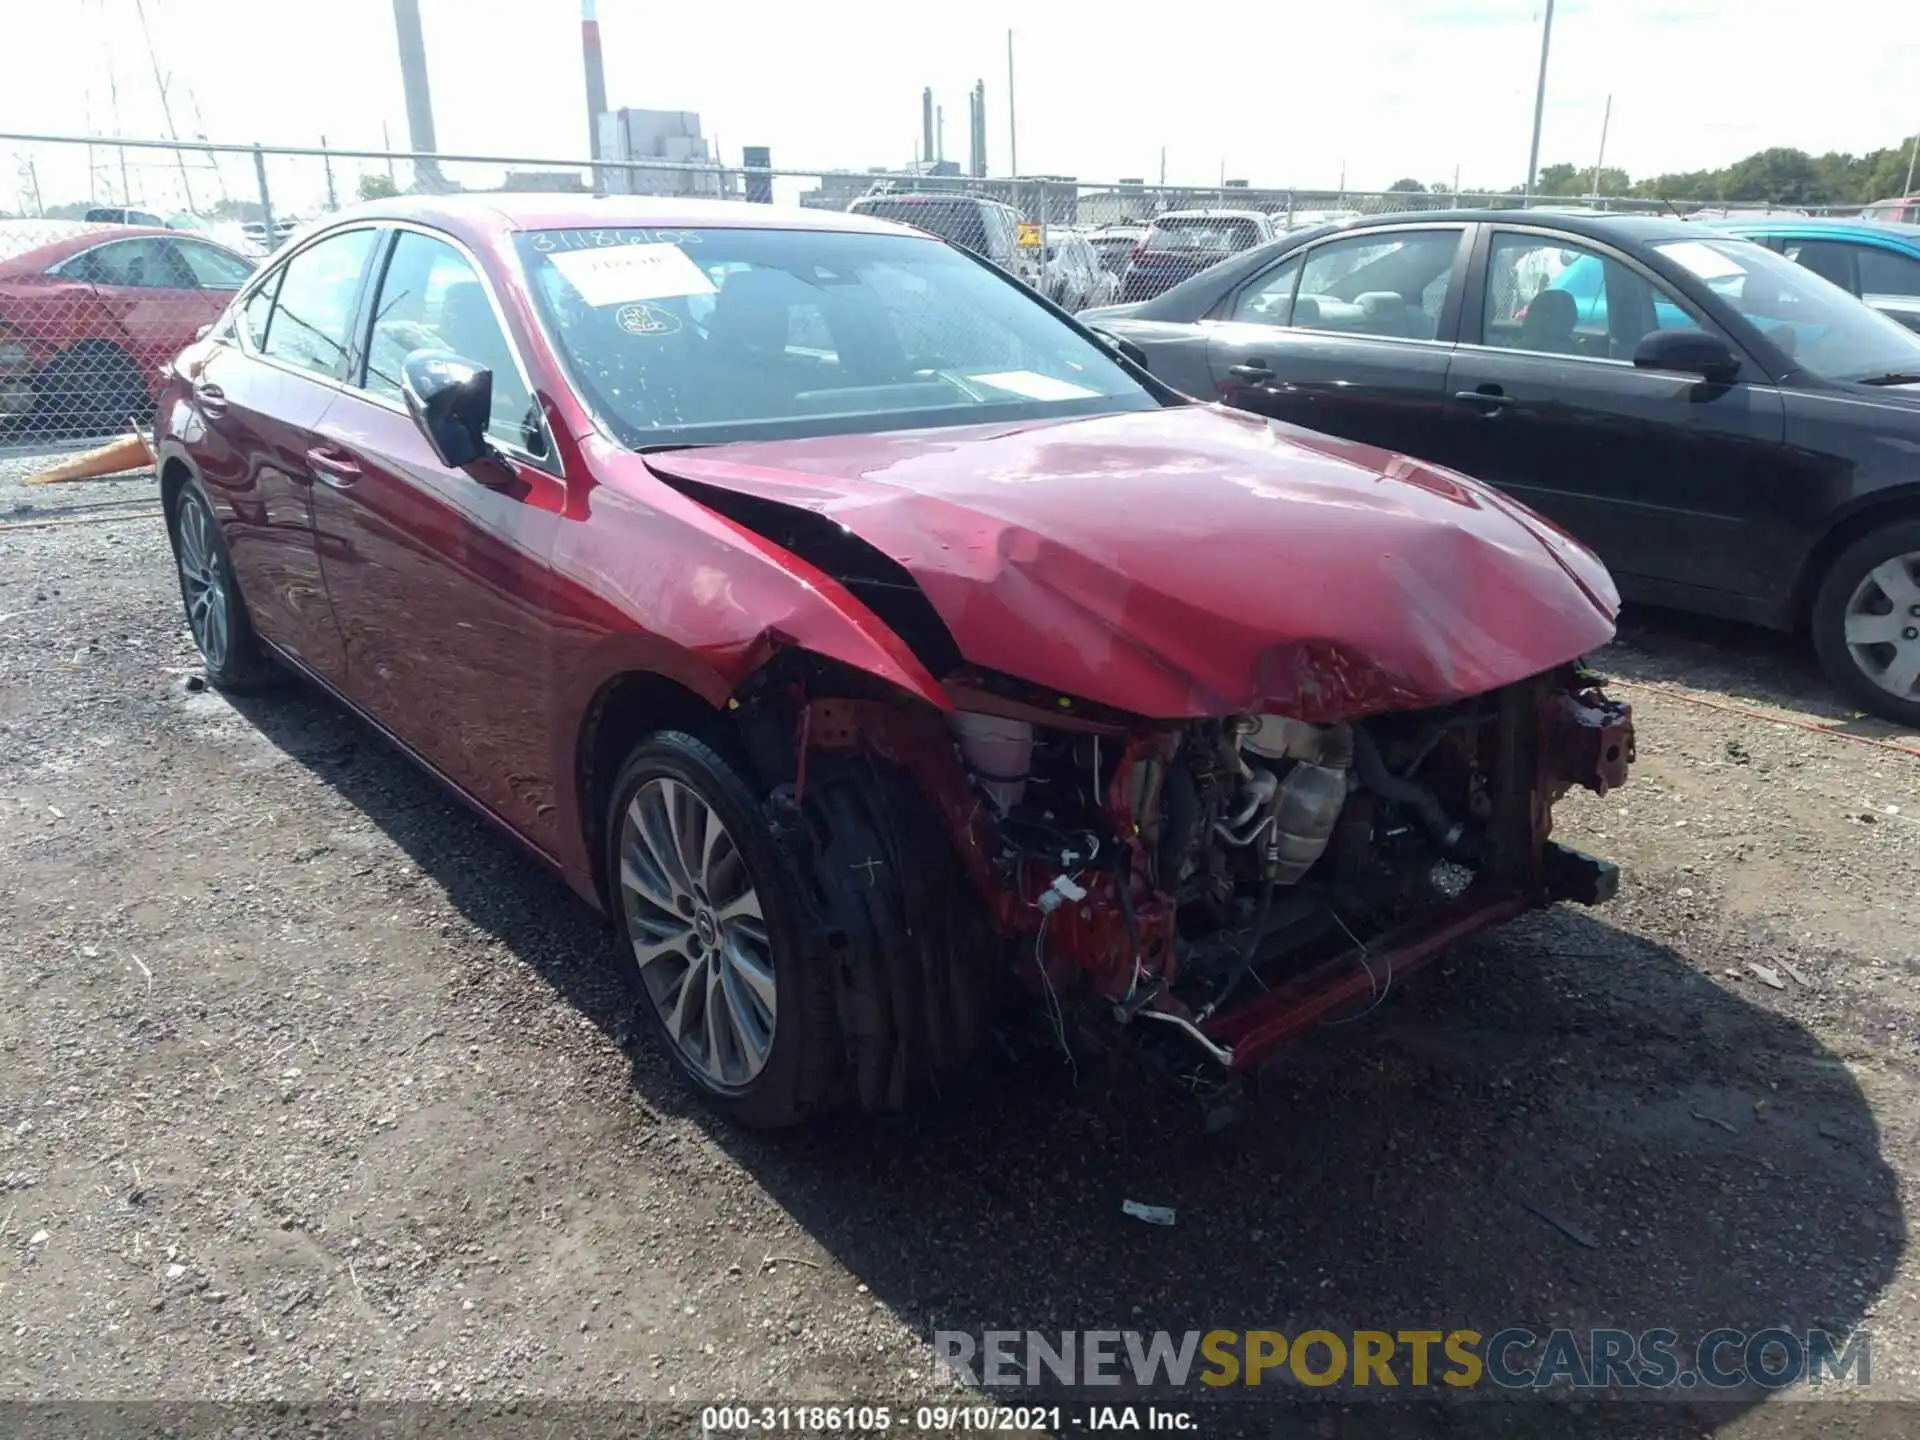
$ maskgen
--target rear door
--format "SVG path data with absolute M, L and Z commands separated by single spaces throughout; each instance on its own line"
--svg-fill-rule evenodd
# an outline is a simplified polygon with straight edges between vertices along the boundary
M 556 847 L 548 673 L 557 638 L 549 597 L 549 562 L 565 488 L 530 383 L 475 260 L 445 235 L 407 227 L 392 231 L 366 321 L 365 355 L 351 387 L 327 413 L 314 438 L 320 483 L 313 492 L 325 579 L 346 645 L 348 695 L 467 793 L 550 854 Z M 400 374 L 407 355 L 419 348 L 446 348 L 493 371 L 493 419 L 489 434 L 500 454 L 459 471 L 443 467 L 405 409 Z
M 1486 227 L 1473 265 L 1459 345 L 1449 363 L 1446 437 L 1435 458 L 1511 492 L 1595 549 L 1631 595 L 1722 610 L 1713 597 L 1748 600 L 1771 593 L 1786 577 L 1772 574 L 1754 530 L 1804 478 L 1784 449 L 1782 397 L 1768 376 L 1747 359 L 1735 384 L 1706 384 L 1696 376 L 1637 369 L 1631 359 L 1642 338 L 1658 328 L 1705 328 L 1741 348 L 1657 277 L 1621 251 L 1546 229 Z
M 193 401 L 203 426 L 203 438 L 193 451 L 222 524 L 250 611 L 262 634 L 332 684 L 344 679 L 344 648 L 327 599 L 313 523 L 314 431 L 339 394 L 347 369 L 353 318 L 377 232 L 362 227 L 329 234 L 300 250 L 262 279 L 235 314 L 233 332 L 216 345 L 193 380 Z
M 1433 460 L 1438 428 L 1445 419 L 1444 390 L 1470 231 L 1464 225 L 1391 228 L 1337 238 L 1285 255 L 1226 298 L 1217 319 L 1206 323 L 1209 367 L 1220 397 L 1229 403 L 1314 430 Z

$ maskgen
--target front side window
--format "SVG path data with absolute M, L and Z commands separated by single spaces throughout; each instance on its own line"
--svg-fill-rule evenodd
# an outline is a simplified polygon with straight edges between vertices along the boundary
M 1291 322 L 1294 327 L 1394 338 L 1434 339 L 1450 287 L 1452 271 L 1462 231 L 1450 229 L 1359 235 L 1323 244 L 1307 254 L 1294 301 Z
M 401 377 L 406 356 L 419 349 L 447 350 L 487 368 L 492 373 L 492 417 L 488 431 L 498 440 L 539 455 L 544 448 L 538 414 L 490 300 L 470 261 L 451 245 L 415 231 L 399 232 L 375 302 L 364 389 L 399 403 L 402 399 Z
M 1801 368 L 1829 380 L 1886 383 L 1888 377 L 1920 374 L 1920 336 L 1861 303 L 1845 290 L 1760 245 L 1736 239 L 1692 238 L 1659 243 L 1653 248 L 1670 263 L 1690 272 Z
M 1675 295 L 1618 260 L 1562 237 L 1502 233 L 1494 236 L 1490 247 L 1482 324 L 1483 343 L 1495 347 L 1590 359 L 1631 361 L 1642 340 L 1657 329 L 1700 329 Z
M 330 236 L 296 254 L 285 266 L 261 353 L 302 369 L 329 376 L 337 375 L 346 355 L 360 279 L 375 238 L 373 229 L 359 229 Z
M 915 236 L 744 228 L 659 231 L 539 231 L 518 240 L 540 316 L 578 391 L 609 430 L 629 445 L 687 444 L 1048 418 L 1155 408 L 1160 402 L 1096 345 L 1047 310 L 1028 290 L 946 246 Z
M 173 242 L 172 247 L 182 260 L 198 286 L 203 289 L 232 291 L 241 289 L 253 272 L 253 266 L 239 256 L 212 245 L 193 241 Z

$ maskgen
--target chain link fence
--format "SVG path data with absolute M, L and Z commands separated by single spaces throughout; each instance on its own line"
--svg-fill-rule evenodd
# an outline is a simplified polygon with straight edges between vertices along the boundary
M 97 441 L 148 421 L 160 369 L 219 315 L 253 270 L 303 226 L 366 199 L 402 194 L 531 192 L 705 197 L 852 211 L 916 225 L 983 255 L 1068 310 L 1145 299 L 1227 256 L 1287 232 L 1349 217 L 1476 206 L 1715 214 L 1698 201 L 1596 197 L 1577 200 L 1486 192 L 1390 192 L 1086 182 L 1070 176 L 987 178 L 950 173 L 956 166 L 815 170 L 632 159 L 607 162 L 114 139 L 0 134 L 0 155 L 11 150 L 15 195 L 0 198 L 0 452 Z

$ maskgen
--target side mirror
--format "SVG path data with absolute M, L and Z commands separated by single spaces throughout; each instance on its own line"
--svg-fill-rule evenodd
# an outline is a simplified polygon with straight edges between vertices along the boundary
M 402 366 L 402 391 L 409 412 L 443 466 L 460 469 L 483 458 L 491 449 L 484 435 L 490 418 L 492 382 L 491 370 L 448 351 L 423 349 L 410 352 Z
M 1143 370 L 1149 369 L 1147 352 L 1135 343 L 1097 326 L 1090 326 L 1091 333 L 1106 347 Z
M 1648 334 L 1636 349 L 1632 362 L 1638 368 L 1694 374 L 1711 383 L 1729 383 L 1738 377 L 1740 363 L 1725 342 L 1700 330 L 1660 330 Z

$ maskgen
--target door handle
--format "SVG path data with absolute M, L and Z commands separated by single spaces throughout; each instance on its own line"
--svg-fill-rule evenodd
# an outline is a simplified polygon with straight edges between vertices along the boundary
M 1511 401 L 1498 385 L 1489 384 L 1476 389 L 1455 392 L 1453 399 L 1478 406 L 1482 414 L 1490 418 L 1500 413 Z
M 224 413 L 227 403 L 224 391 L 215 383 L 204 381 L 196 381 L 191 389 L 195 399 L 203 410 L 210 415 L 218 415 Z
M 1276 378 L 1275 372 L 1262 360 L 1257 359 L 1229 367 L 1228 373 L 1233 378 L 1248 384 L 1267 384 Z
M 306 451 L 306 459 L 319 479 L 333 488 L 342 489 L 349 487 L 358 479 L 361 473 L 359 465 L 350 457 L 326 447 L 316 446 Z

